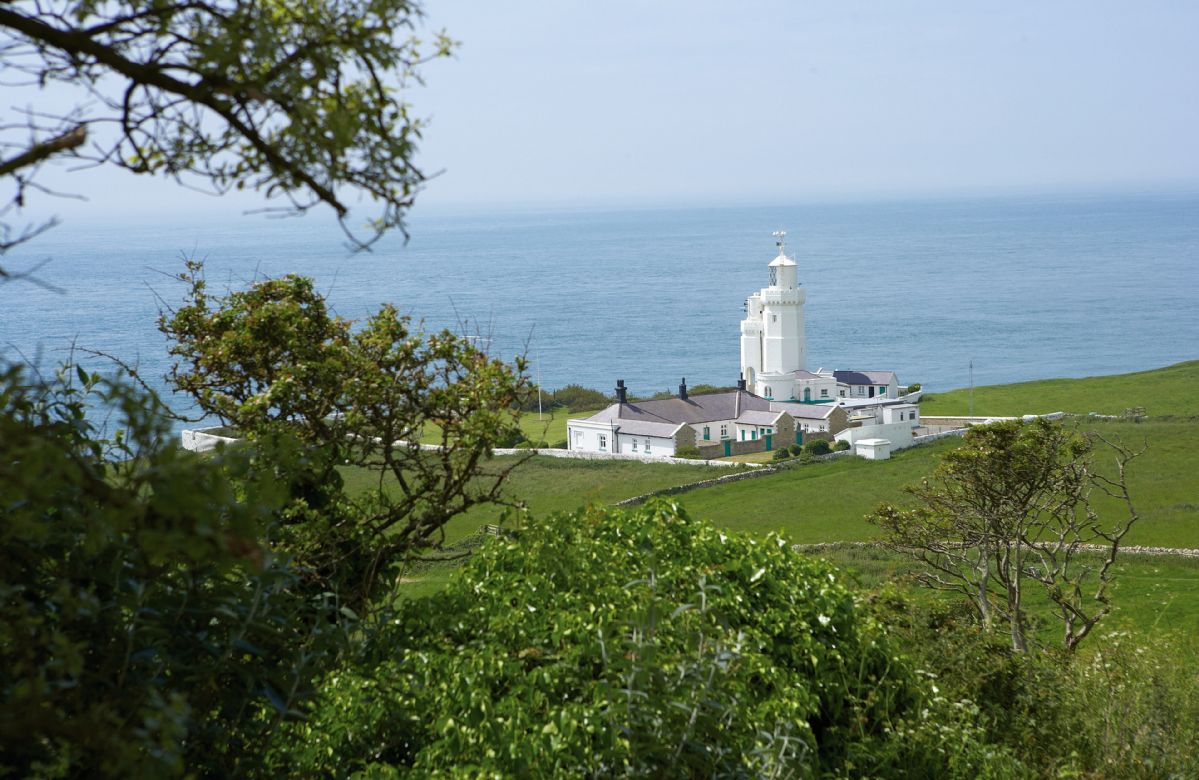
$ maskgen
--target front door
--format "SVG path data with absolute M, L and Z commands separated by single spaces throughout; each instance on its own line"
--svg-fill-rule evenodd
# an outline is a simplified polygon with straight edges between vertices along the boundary
M 765 438 L 765 447 L 766 451 L 772 450 L 772 434 L 766 434 L 764 438 Z
M 731 455 L 731 440 L 724 440 L 723 445 L 724 443 L 724 454 L 726 457 Z

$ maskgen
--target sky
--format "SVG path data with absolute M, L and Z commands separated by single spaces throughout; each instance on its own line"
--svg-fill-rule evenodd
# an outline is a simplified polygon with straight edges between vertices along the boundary
M 941 195 L 1198 186 L 1199 182 L 1199 2 L 1019 2 L 821 1 L 717 3 L 706 0 L 638 2 L 431 0 L 425 4 L 427 29 L 445 28 L 461 44 L 454 57 L 425 66 L 426 85 L 408 92 L 415 114 L 430 120 L 418 161 L 435 176 L 419 200 L 423 208 L 471 206 L 711 205 Z M 128 212 L 236 210 L 261 204 L 251 197 L 215 199 L 121 172 L 56 173 L 52 185 L 89 197 L 88 203 L 56 201 L 31 207 L 64 215 Z

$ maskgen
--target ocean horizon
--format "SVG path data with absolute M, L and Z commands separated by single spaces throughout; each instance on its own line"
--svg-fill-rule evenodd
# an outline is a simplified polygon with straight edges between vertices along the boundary
M 360 320 L 388 301 L 430 329 L 466 330 L 504 359 L 527 355 L 530 374 L 548 389 L 575 383 L 607 392 L 621 378 L 633 394 L 649 394 L 687 383 L 734 384 L 739 370 L 739 323 L 745 298 L 767 284 L 767 265 L 776 253 L 772 232 L 783 228 L 808 298 L 805 309 L 809 368 L 894 369 L 901 383 L 919 382 L 932 391 L 966 386 L 972 373 L 975 385 L 1129 372 L 1199 357 L 1199 193 L 1184 191 L 1075 194 L 702 207 L 415 210 L 410 221 L 410 241 L 390 235 L 368 253 L 350 254 L 338 226 L 323 218 L 112 217 L 67 222 L 6 256 L 12 269 L 47 260 L 36 275 L 46 286 L 19 280 L 0 286 L 0 357 L 52 367 L 77 347 L 105 351 L 135 366 L 157 388 L 169 365 L 165 342 L 154 326 L 158 311 L 180 302 L 184 287 L 174 279 L 187 255 L 205 259 L 210 290 L 243 286 L 255 278 L 294 273 L 312 276 L 338 315 Z

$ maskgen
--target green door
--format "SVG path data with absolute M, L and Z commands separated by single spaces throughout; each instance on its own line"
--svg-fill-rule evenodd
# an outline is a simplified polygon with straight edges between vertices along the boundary
M 772 434 L 767 434 L 764 436 L 765 442 L 765 447 L 766 451 L 772 450 Z
M 803 433 L 802 429 L 796 429 L 796 445 L 803 445 Z
M 726 457 L 731 455 L 731 441 L 726 439 L 723 443 L 724 445 L 724 454 Z

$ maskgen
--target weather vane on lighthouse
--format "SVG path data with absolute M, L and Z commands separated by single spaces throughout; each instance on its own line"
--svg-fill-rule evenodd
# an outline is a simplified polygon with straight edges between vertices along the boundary
M 776 246 L 778 247 L 780 256 L 784 254 L 785 240 L 787 233 L 785 230 L 778 230 L 773 232 L 773 236 L 776 240 Z

